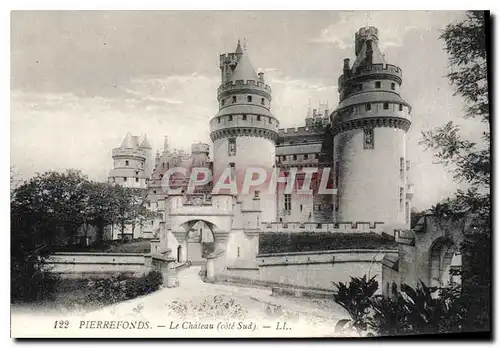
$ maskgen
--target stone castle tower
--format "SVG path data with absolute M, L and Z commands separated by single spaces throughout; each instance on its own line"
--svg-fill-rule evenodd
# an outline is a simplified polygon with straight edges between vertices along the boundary
M 251 167 L 264 169 L 268 174 L 275 170 L 275 147 L 278 136 L 279 120 L 270 112 L 271 96 L 271 88 L 265 82 L 263 73 L 257 74 L 249 58 L 247 51 L 242 49 L 239 40 L 235 53 L 220 54 L 221 84 L 218 88 L 217 95 L 219 106 L 219 111 L 210 122 L 210 135 L 213 142 L 214 180 L 215 183 L 228 167 L 239 185 L 243 180 L 246 170 Z M 238 194 L 237 201 L 242 203 L 242 209 L 251 209 L 254 203 L 253 198 L 260 195 L 260 207 L 263 212 L 261 221 L 272 221 L 276 219 L 276 195 L 268 193 L 267 182 L 247 195 L 240 194 L 242 188 L 238 187 Z
M 127 133 L 120 147 L 112 150 L 113 168 L 110 172 L 108 179 L 108 183 L 118 184 L 126 187 L 146 189 L 148 180 L 151 174 L 153 168 L 152 157 L 152 149 L 146 135 L 140 142 L 139 136 L 132 136 L 131 133 Z
M 402 72 L 399 67 L 387 63 L 378 46 L 378 30 L 374 27 L 366 27 L 359 30 L 355 35 L 355 51 L 356 59 L 351 67 L 349 59 L 344 60 L 343 74 L 339 77 L 339 105 L 331 115 L 334 146 L 335 182 L 338 190 L 336 201 L 336 221 L 380 221 L 390 225 L 410 225 L 410 201 L 413 190 L 406 177 L 410 162 L 406 160 L 406 134 L 411 124 L 411 107 L 400 95 L 400 88 L 402 84 Z

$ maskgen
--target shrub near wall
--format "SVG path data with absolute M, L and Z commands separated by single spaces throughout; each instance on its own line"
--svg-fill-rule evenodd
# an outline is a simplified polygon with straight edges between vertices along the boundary
M 123 301 L 151 293 L 158 290 L 163 282 L 163 278 L 161 273 L 157 271 L 152 271 L 138 278 L 130 278 L 123 275 L 115 276 L 111 278 L 103 279 L 95 281 L 92 280 L 87 283 L 87 288 L 88 292 L 85 296 L 85 301 L 91 305 L 104 305 Z
M 303 232 L 301 233 L 267 233 L 259 235 L 259 253 L 262 254 L 292 252 L 319 251 L 328 250 L 357 249 L 374 249 L 385 248 L 389 249 L 396 248 L 397 244 L 393 238 L 385 237 L 376 233 L 357 233 L 353 234 L 347 233 L 339 233 Z

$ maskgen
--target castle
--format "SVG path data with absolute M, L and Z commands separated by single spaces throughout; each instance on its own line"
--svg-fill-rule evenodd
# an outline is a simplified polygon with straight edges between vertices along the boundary
M 403 266 L 400 245 L 413 246 L 409 236 L 399 232 L 410 228 L 410 215 L 413 187 L 408 178 L 410 163 L 406 154 L 406 134 L 411 125 L 411 105 L 401 97 L 402 72 L 399 67 L 387 63 L 378 46 L 378 30 L 373 27 L 361 28 L 355 35 L 355 63 L 346 58 L 343 63 L 343 72 L 338 81 L 339 105 L 330 111 L 327 103 L 321 103 L 317 109 L 308 110 L 303 127 L 281 129 L 279 118 L 271 112 L 272 92 L 262 72 L 256 73 L 247 51 L 238 42 L 235 52 L 220 55 L 221 83 L 217 90 L 218 112 L 209 120 L 211 145 L 202 143 L 192 144 L 191 153 L 171 150 L 166 136 L 163 151 L 154 157 L 148 139 L 127 134 L 120 147 L 112 150 L 113 168 L 109 175 L 109 182 L 148 191 L 148 206 L 157 216 L 138 230 L 125 232 L 131 238 L 143 237 L 152 239 L 152 253 L 171 255 L 179 264 L 189 261 L 188 233 L 199 231 L 200 238 L 213 243 L 213 251 L 206 258 L 207 280 L 236 279 L 246 281 L 284 284 L 325 289 L 332 276 L 335 280 L 372 271 L 381 275 L 384 284 L 400 284 Z M 299 234 L 304 232 L 338 235 L 389 236 L 392 243 L 380 245 L 377 249 L 363 248 L 306 253 L 263 254 L 258 245 L 266 234 Z M 231 180 L 239 181 L 249 168 L 259 168 L 273 177 L 251 187 L 248 193 L 242 194 L 240 185 L 236 193 L 231 190 L 211 191 L 217 179 L 229 174 Z M 189 176 L 165 174 L 172 168 L 204 168 L 213 173 L 213 181 L 188 192 Z M 277 181 L 275 193 L 266 189 L 271 179 Z M 301 187 L 307 182 L 314 194 L 305 194 Z M 167 192 L 165 182 L 181 190 Z M 322 185 L 330 193 L 321 195 L 316 189 Z M 297 189 L 287 189 L 293 181 Z M 334 273 L 330 269 L 333 264 L 338 268 Z

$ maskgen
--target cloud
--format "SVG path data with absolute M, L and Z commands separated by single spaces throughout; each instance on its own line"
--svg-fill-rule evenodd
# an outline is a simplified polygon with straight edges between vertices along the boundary
M 433 31 L 441 28 L 453 21 L 463 16 L 463 12 L 455 11 L 358 11 L 349 12 L 343 13 L 339 21 L 321 30 L 318 36 L 310 40 L 310 42 L 325 44 L 332 44 L 337 46 L 343 50 L 354 46 L 354 35 L 361 27 L 374 26 L 378 28 L 380 45 L 381 49 L 391 46 L 399 47 L 403 45 L 406 33 L 412 30 Z

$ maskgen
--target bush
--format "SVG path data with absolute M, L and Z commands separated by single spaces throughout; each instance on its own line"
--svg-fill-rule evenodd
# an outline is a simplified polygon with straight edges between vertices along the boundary
M 11 263 L 11 303 L 20 302 L 51 301 L 55 298 L 57 289 L 59 282 L 59 277 L 51 274 L 44 269 L 43 261 L 35 257 L 28 257 L 20 263 L 13 259 Z
M 163 282 L 163 278 L 161 273 L 157 271 L 150 271 L 149 273 L 137 278 L 131 278 L 127 277 L 123 274 L 106 279 L 101 279 L 96 281 L 90 280 L 87 284 L 87 288 L 88 292 L 85 296 L 86 302 L 93 304 L 110 304 L 134 298 L 151 293 L 159 289 Z
M 342 283 L 335 284 L 339 290 L 334 296 L 334 300 L 348 312 L 351 318 L 342 320 L 337 323 L 336 331 L 340 331 L 346 328 L 355 328 L 360 335 L 378 335 L 382 336 L 463 332 L 465 328 L 464 318 L 466 310 L 460 294 L 460 288 L 456 286 L 439 289 L 430 289 L 421 281 L 415 289 L 405 284 L 401 285 L 401 292 L 396 293 L 391 297 L 385 297 L 381 295 L 374 295 L 379 286 L 375 279 L 357 278 L 352 277 L 348 287 Z
M 393 238 L 385 237 L 375 233 L 358 233 L 354 234 L 338 233 L 319 233 L 302 232 L 300 233 L 267 233 L 259 235 L 259 253 L 263 254 L 272 253 L 297 252 L 330 250 L 351 249 L 359 249 L 398 248 Z

